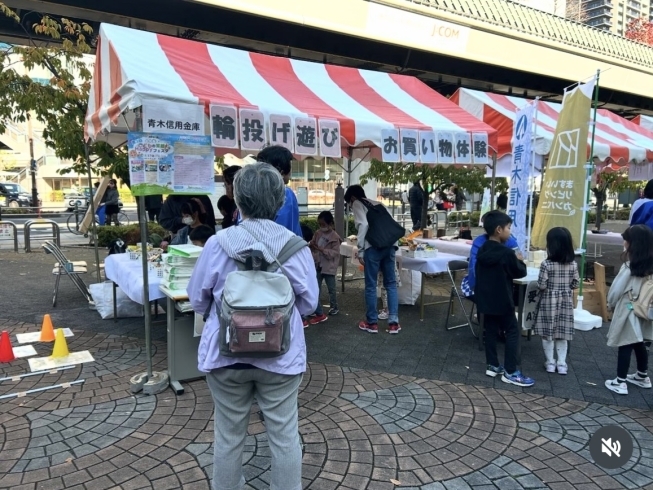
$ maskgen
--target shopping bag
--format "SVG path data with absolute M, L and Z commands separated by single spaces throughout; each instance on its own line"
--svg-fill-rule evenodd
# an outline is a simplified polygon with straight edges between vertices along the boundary
M 96 308 L 102 319 L 113 319 L 114 312 L 113 303 L 113 286 L 111 281 L 102 282 L 88 286 Z M 143 306 L 133 301 L 118 287 L 116 293 L 117 313 L 119 318 L 138 317 L 144 317 Z
M 401 285 L 398 289 L 398 294 L 399 304 L 406 305 L 415 305 L 420 296 L 422 276 L 421 272 L 405 269 L 400 270 Z

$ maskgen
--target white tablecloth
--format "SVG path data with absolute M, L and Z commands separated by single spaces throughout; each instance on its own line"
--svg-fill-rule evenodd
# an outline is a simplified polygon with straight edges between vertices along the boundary
M 422 273 L 431 274 L 446 272 L 448 262 L 455 260 L 462 260 L 466 262 L 467 258 L 463 256 L 439 252 L 435 258 L 412 258 L 404 256 L 402 258 L 402 268 L 417 271 Z
M 143 298 L 143 284 L 142 261 L 140 257 L 136 260 L 130 260 L 127 253 L 109 255 L 105 260 L 105 274 L 106 278 L 116 283 L 125 294 L 132 300 L 142 305 L 144 303 Z M 159 288 L 161 278 L 157 277 L 153 271 L 149 271 L 148 275 L 149 287 L 149 298 L 151 302 L 165 297 Z
M 622 246 L 624 241 L 620 233 L 609 232 L 605 234 L 592 233 L 591 231 L 587 231 L 587 242 L 590 244 L 611 245 Z
M 523 278 L 513 280 L 514 284 L 524 285 L 529 283 L 533 281 L 537 281 L 539 274 L 539 268 L 529 267 L 527 269 L 527 276 Z
M 417 238 L 413 240 L 417 243 L 421 243 L 433 246 L 435 248 L 440 252 L 448 253 L 458 255 L 462 255 L 466 257 L 469 257 L 472 248 L 471 241 L 463 240 L 452 240 L 430 239 Z

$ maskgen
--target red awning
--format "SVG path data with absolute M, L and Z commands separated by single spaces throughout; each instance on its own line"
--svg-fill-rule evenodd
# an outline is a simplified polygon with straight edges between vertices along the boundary
M 605 109 L 598 109 L 597 116 L 594 149 L 594 156 L 604 162 L 609 159 L 621 166 L 629 162 L 653 161 L 653 132 L 652 132 Z M 532 100 L 465 89 L 460 89 L 452 96 L 451 100 L 476 117 L 498 130 L 498 151 L 499 157 L 512 153 L 511 141 L 516 113 L 524 105 L 532 102 Z M 540 101 L 538 105 L 537 138 L 535 142 L 535 153 L 547 156 L 551 147 L 558 118 L 562 105 L 558 103 Z
M 497 148 L 496 131 L 413 77 L 322 64 L 264 55 L 106 24 L 100 26 L 95 69 L 85 126 L 85 136 L 92 138 L 115 123 L 122 112 L 139 107 L 148 99 L 197 104 L 225 104 L 262 111 L 267 119 L 272 114 L 333 119 L 340 121 L 343 146 L 381 145 L 381 130 L 395 128 L 477 133 L 487 133 L 490 147 Z

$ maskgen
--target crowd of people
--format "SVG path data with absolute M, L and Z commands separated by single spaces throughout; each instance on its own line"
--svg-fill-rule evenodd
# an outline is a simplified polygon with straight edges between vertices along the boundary
M 427 194 L 426 204 L 429 210 L 434 210 L 447 211 L 455 208 L 456 211 L 463 211 L 467 198 L 463 191 L 457 185 L 452 185 L 446 191 L 441 189 L 435 190 Z M 420 181 L 416 180 L 409 190 L 403 192 L 401 197 L 404 210 L 406 205 L 408 205 L 413 228 L 413 230 L 418 230 L 422 228 L 421 220 L 422 216 L 423 208 L 425 204 L 425 193 Z
M 256 399 L 265 419 L 272 459 L 271 488 L 300 489 L 302 452 L 298 429 L 298 392 L 307 361 L 303 328 L 323 323 L 341 311 L 335 286 L 342 239 L 335 231 L 333 214 L 325 210 L 318 215 L 318 229 L 308 237 L 301 230 L 297 200 L 287 184 L 293 155 L 283 147 L 269 147 L 260 152 L 256 162 L 242 167 L 232 166 L 224 170 L 225 193 L 216 206 L 222 217 L 222 229 L 216 233 L 211 202 L 204 196 L 170 196 L 162 203 L 158 216 L 159 222 L 174 234 L 169 243 L 193 243 L 204 247 L 187 289 L 194 310 L 207 313 L 198 354 L 199 369 L 206 373 L 215 408 L 214 489 L 231 489 L 243 486 L 242 453 L 252 402 Z M 461 290 L 473 300 L 483 320 L 487 375 L 521 387 L 532 387 L 536 382 L 518 369 L 518 347 L 520 328 L 516 321 L 514 280 L 526 276 L 528 268 L 511 232 L 512 220 L 502 209 L 486 213 L 482 219 L 485 233 L 473 240 L 469 261 L 469 270 Z M 649 276 L 653 274 L 653 231 L 650 226 L 634 223 L 624 234 L 624 262 L 606 300 L 614 312 L 606 343 L 618 348 L 617 376 L 604 384 L 617 394 L 628 394 L 628 383 L 649 389 L 647 341 L 653 338 L 653 322 L 636 314 L 638 297 L 644 294 Z M 568 374 L 567 352 L 574 335 L 573 291 L 580 282 L 571 235 L 567 228 L 555 227 L 547 233 L 547 258 L 541 265 L 537 282 L 539 295 L 534 331 L 542 339 L 543 372 Z M 381 203 L 368 198 L 360 184 L 347 187 L 344 198 L 353 215 L 357 234 L 357 257 L 364 271 L 365 317 L 358 324 L 359 330 L 377 335 L 380 320 L 387 320 L 387 333 L 395 335 L 401 331 L 398 303 L 397 243 L 388 242 L 383 246 L 371 245 L 383 231 L 374 228 L 379 221 L 368 219 L 372 209 L 384 209 Z M 263 289 L 273 275 L 285 277 L 290 306 L 264 304 L 268 295 L 247 299 L 236 293 L 238 281 L 246 278 Z M 649 194 L 633 211 L 633 219 L 644 220 L 653 209 L 653 180 L 647 187 Z M 411 209 L 423 205 L 421 185 L 416 181 L 409 195 Z M 325 283 L 329 301 L 328 311 L 319 301 L 321 285 Z M 497 343 L 502 339 L 505 343 L 503 364 L 498 360 Z M 637 372 L 628 373 L 633 350 L 637 360 Z M 269 291 L 270 298 L 279 296 L 279 288 Z M 264 325 L 270 337 L 258 331 Z M 243 300 L 248 306 L 242 311 L 238 309 Z M 383 308 L 378 308 L 379 296 L 383 297 Z

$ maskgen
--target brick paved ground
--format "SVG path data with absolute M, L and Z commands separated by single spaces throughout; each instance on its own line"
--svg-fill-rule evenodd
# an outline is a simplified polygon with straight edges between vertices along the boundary
M 537 340 L 523 343 L 524 370 L 536 379 L 536 387 L 525 391 L 483 376 L 483 358 L 468 330 L 444 331 L 444 307 L 429 307 L 425 322 L 419 322 L 417 307 L 401 307 L 403 330 L 398 336 L 364 334 L 353 327 L 362 309 L 360 284 L 351 283 L 342 299 L 342 315 L 306 331 L 310 365 L 300 392 L 300 431 L 306 448 L 304 470 L 305 489 L 487 489 L 547 488 L 564 489 L 653 488 L 653 421 L 650 410 L 652 392 L 632 387 L 628 396 L 618 398 L 601 385 L 606 378 L 614 375 L 617 353 L 605 346 L 605 329 L 575 335 L 570 355 L 570 374 L 566 377 L 543 373 L 541 347 Z M 91 350 L 96 362 L 52 374 L 0 382 L 0 395 L 82 379 L 82 384 L 0 402 L 0 489 L 6 489 L 209 488 L 212 460 L 212 401 L 204 380 L 185 383 L 186 393 L 176 397 L 171 390 L 152 397 L 130 394 L 128 378 L 144 370 L 145 353 L 142 337 L 142 320 L 103 321 L 81 301 L 81 296 L 64 281 L 60 303 L 56 311 L 49 307 L 52 280 L 46 266 L 53 260 L 40 254 L 18 256 L 0 253 L 0 268 L 4 278 L 0 300 L 0 328 L 14 334 L 38 329 L 43 312 L 52 313 L 56 326 L 70 326 L 76 334 L 69 342 L 70 351 Z M 625 467 L 610 472 L 594 465 L 586 447 L 590 434 L 603 425 L 620 425 L 630 432 L 635 442 L 634 455 Z M 267 488 L 270 460 L 264 424 L 254 406 L 244 457 L 248 488 Z M 154 369 L 165 370 L 165 333 L 163 327 L 154 327 Z M 0 365 L 0 374 L 13 377 L 28 370 L 26 359 Z M 52 344 L 35 344 L 40 355 L 49 355 Z M 68 253 L 89 260 L 82 251 Z

